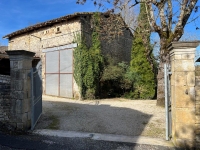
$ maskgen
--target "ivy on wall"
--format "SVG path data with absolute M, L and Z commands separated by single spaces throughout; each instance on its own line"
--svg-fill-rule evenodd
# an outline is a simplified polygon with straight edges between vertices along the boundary
M 87 47 L 85 43 L 84 39 L 82 39 L 78 38 L 78 47 L 75 49 L 74 54 L 74 77 L 80 89 L 81 95 L 82 98 L 91 99 L 93 99 L 98 95 L 99 87 L 100 76 L 103 69 L 103 58 L 101 54 L 101 49 L 98 30 L 99 27 L 100 15 L 99 13 L 95 13 L 92 17 L 93 23 L 92 41 L 92 45 L 91 47 Z

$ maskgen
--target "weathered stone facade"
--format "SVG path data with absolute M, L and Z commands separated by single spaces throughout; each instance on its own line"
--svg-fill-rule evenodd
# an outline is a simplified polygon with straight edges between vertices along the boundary
M 22 34 L 16 36 L 9 39 L 8 51 L 9 50 L 16 50 L 25 49 L 36 53 L 35 57 L 41 57 L 42 53 L 42 50 L 50 47 L 54 47 L 62 45 L 66 45 L 74 42 L 74 35 L 76 32 L 80 32 L 81 28 L 80 24 L 79 19 L 72 19 L 74 20 L 70 20 L 64 21 L 60 23 L 54 24 L 49 27 L 49 26 L 41 28 L 35 29 L 37 30 L 32 31 Z
M 31 125 L 31 98 L 31 85 L 30 78 L 28 75 L 30 72 L 31 67 L 32 69 L 32 60 L 35 53 L 22 50 L 17 50 L 19 51 L 7 51 L 8 54 L 10 59 L 11 73 L 11 102 L 12 106 L 11 107 L 11 113 L 12 117 L 11 119 L 13 122 L 13 126 L 17 128 L 18 129 L 29 129 Z
M 199 147 L 200 149 L 200 66 L 196 66 L 195 69 L 195 93 L 196 99 L 195 103 L 196 107 L 195 108 L 196 119 L 195 124 L 196 130 L 195 134 L 196 132 L 196 147 Z
M 0 121 L 3 122 L 8 121 L 10 117 L 11 114 L 10 113 L 11 100 L 10 99 L 10 76 L 6 75 L 0 75 Z
M 15 50 L 24 49 L 36 53 L 35 57 L 40 57 L 42 60 L 42 65 L 43 86 L 43 90 L 45 93 L 45 54 L 41 52 L 43 51 L 41 50 L 51 47 L 56 47 L 61 45 L 65 45 L 69 44 L 73 42 L 74 38 L 71 38 L 78 32 L 80 32 L 81 27 L 79 22 L 80 21 L 76 19 L 74 20 L 67 21 L 60 23 L 56 24 L 50 27 L 47 27 L 30 32 L 11 38 L 9 42 L 8 49 L 9 50 Z M 59 27 L 59 31 L 57 31 L 58 29 Z
M 7 52 L 9 56 L 10 60 L 10 65 L 11 71 L 10 69 L 11 76 L 0 75 L 0 124 L 9 130 L 23 130 L 30 129 L 31 125 L 31 83 L 29 75 L 30 71 L 32 67 L 32 60 L 35 53 L 27 51 L 21 50 L 17 50 L 19 51 L 9 51 Z
M 171 100 L 172 122 L 172 140 L 175 144 L 177 146 L 191 148 L 196 146 L 196 139 L 197 134 L 196 125 L 198 126 L 199 121 L 198 118 L 199 107 L 198 104 L 198 82 L 195 82 L 195 65 L 194 61 L 196 48 L 199 44 L 199 42 L 174 42 L 169 46 L 170 53 L 171 75 Z
M 90 47 L 92 39 L 92 34 L 91 15 L 94 13 L 78 13 L 76 14 L 70 15 L 59 18 L 35 25 L 26 28 L 12 33 L 3 37 L 9 39 L 9 43 L 8 48 L 10 50 L 19 50 L 24 49 L 36 53 L 35 57 L 38 57 L 42 59 L 42 68 L 43 88 L 43 92 L 45 95 L 45 75 L 46 61 L 45 59 L 46 55 L 41 51 L 51 48 L 57 48 L 64 45 L 68 45 L 74 43 L 77 36 L 81 36 Z M 114 57 L 119 57 L 119 61 L 125 61 L 129 62 L 131 54 L 132 40 L 133 36 L 130 30 L 125 30 L 123 34 L 118 38 L 111 40 L 111 42 L 105 41 L 101 41 L 102 49 L 102 53 L 106 55 L 107 54 L 111 55 Z M 75 98 L 78 92 L 79 94 L 78 88 L 73 78 L 73 94 Z

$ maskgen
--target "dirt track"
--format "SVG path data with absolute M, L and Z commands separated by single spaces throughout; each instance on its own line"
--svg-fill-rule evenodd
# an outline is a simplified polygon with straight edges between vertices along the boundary
M 87 101 L 80 101 L 69 99 L 46 96 L 43 96 L 43 113 L 37 125 L 36 124 L 36 129 L 57 129 L 71 131 L 91 132 L 96 133 L 100 133 L 115 134 L 133 136 L 140 136 L 138 135 L 153 137 L 164 138 L 165 132 L 165 115 L 164 108 L 156 106 L 156 100 L 128 100 L 119 98 L 115 99 L 107 99 L 96 101 Z

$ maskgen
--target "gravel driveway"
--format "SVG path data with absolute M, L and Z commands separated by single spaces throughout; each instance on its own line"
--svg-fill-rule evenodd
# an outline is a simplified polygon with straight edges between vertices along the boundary
M 156 106 L 156 100 L 130 100 L 119 98 L 112 99 L 94 100 L 88 100 L 82 101 L 70 99 L 60 98 L 47 96 L 43 96 L 43 113 L 36 126 L 35 129 L 57 129 L 69 131 L 73 131 L 88 132 L 99 133 L 114 134 L 132 136 L 139 136 L 139 135 L 152 137 L 163 138 L 164 140 L 165 130 L 165 112 L 164 108 Z

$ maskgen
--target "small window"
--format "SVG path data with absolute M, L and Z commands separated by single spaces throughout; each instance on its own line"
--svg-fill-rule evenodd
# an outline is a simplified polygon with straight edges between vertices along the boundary
M 47 29 L 45 32 L 44 30 L 44 35 L 49 33 L 49 31 Z
M 56 30 L 55 34 L 56 32 L 56 34 L 61 33 L 60 27 L 57 27 Z

